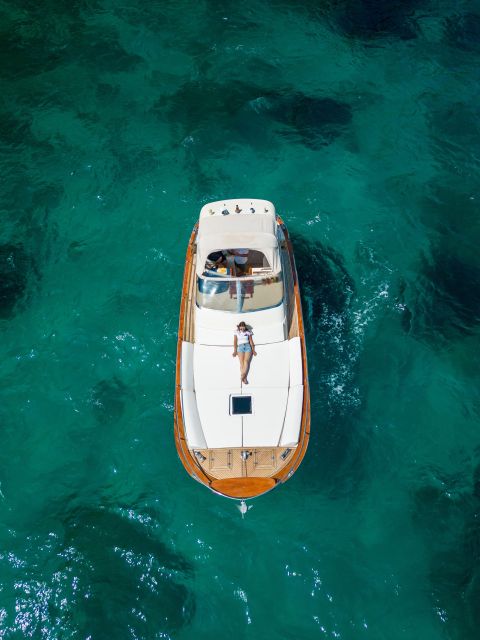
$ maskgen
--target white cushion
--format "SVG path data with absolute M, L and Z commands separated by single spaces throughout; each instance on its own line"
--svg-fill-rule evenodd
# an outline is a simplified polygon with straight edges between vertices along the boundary
M 283 304 L 263 311 L 237 314 L 196 307 L 195 312 L 195 342 L 201 344 L 223 346 L 233 346 L 233 336 L 237 325 L 240 321 L 244 321 L 253 328 L 253 337 L 256 345 L 285 341 L 285 314 Z
M 236 389 L 240 386 L 240 368 L 238 358 L 233 358 L 233 345 L 228 346 L 208 346 L 199 344 L 195 344 L 194 348 L 193 367 L 195 390 Z
M 194 386 L 196 390 L 217 389 L 233 389 L 239 387 L 240 377 L 240 366 L 238 357 L 232 358 L 233 346 L 226 347 L 195 344 L 193 355 L 193 366 Z M 257 356 L 252 356 L 248 378 L 252 387 L 287 388 L 289 383 L 289 344 L 287 340 L 283 342 L 256 346 Z M 249 392 L 247 387 L 244 392 Z
M 193 391 L 183 389 L 181 393 L 183 417 L 187 441 L 190 448 L 204 449 L 207 445 L 200 421 L 195 394 Z
M 183 341 L 181 349 L 181 385 L 182 389 L 194 390 L 193 358 L 194 354 L 194 345 L 189 342 Z
M 205 438 L 208 448 L 215 448 L 238 447 L 242 446 L 242 416 L 231 416 L 229 412 L 230 408 L 230 393 L 240 394 L 240 388 L 237 387 L 231 390 L 201 390 L 197 391 L 197 400 L 198 410 Z
M 250 363 L 250 370 L 248 376 L 249 383 L 252 387 L 287 388 L 289 383 L 289 345 L 288 341 L 276 343 L 256 346 L 257 357 L 252 356 Z M 244 392 L 248 392 L 250 388 L 246 388 Z
M 303 396 L 303 386 L 290 387 L 283 429 L 280 440 L 280 446 L 295 445 L 298 443 L 302 416 Z
M 243 388 L 243 395 L 251 394 L 252 398 L 253 415 L 243 415 L 243 446 L 247 447 L 264 446 L 277 446 L 280 438 L 285 415 L 288 392 L 287 388 Z
M 300 337 L 294 337 L 288 341 L 290 366 L 290 386 L 293 387 L 303 384 L 303 370 Z

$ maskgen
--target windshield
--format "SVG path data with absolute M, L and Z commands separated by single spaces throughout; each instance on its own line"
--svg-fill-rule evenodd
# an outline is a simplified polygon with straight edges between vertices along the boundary
M 280 273 L 275 276 L 260 278 L 240 278 L 234 279 L 206 277 L 197 277 L 197 304 L 201 307 L 216 310 L 239 313 L 262 310 L 277 306 L 283 301 L 283 284 Z

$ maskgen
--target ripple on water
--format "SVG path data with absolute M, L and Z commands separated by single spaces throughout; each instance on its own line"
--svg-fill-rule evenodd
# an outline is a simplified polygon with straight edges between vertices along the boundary
M 62 527 L 43 538 L 37 534 L 31 537 L 20 559 L 12 553 L 0 555 L 0 563 L 11 579 L 13 586 L 4 602 L 0 617 L 3 631 L 11 635 L 20 632 L 26 637 L 59 638 L 65 633 L 94 638 L 113 637 L 168 638 L 177 633 L 191 621 L 195 608 L 194 596 L 187 584 L 192 574 L 192 568 L 189 562 L 159 539 L 161 528 L 155 525 L 155 516 L 131 509 L 114 511 L 107 508 L 78 507 L 61 518 Z M 126 628 L 130 629 L 131 636 L 127 636 Z
M 480 622 L 480 612 L 478 606 L 480 595 L 480 527 L 477 516 L 480 505 L 480 501 L 475 489 L 476 485 L 475 480 L 480 477 L 479 466 L 473 472 L 473 483 L 466 473 L 448 476 L 440 472 L 425 474 L 424 483 L 416 489 L 413 515 L 420 534 L 424 537 L 432 552 L 430 560 L 429 577 L 436 614 L 453 636 L 468 640 L 474 640 L 478 635 L 478 626 Z

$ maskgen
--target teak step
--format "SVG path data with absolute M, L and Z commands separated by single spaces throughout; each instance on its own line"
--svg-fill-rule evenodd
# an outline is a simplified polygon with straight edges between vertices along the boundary
M 242 499 L 254 497 L 262 494 L 268 491 L 274 487 L 277 482 L 272 478 L 246 477 L 240 478 L 231 478 L 212 481 L 210 487 L 217 492 L 228 497 Z

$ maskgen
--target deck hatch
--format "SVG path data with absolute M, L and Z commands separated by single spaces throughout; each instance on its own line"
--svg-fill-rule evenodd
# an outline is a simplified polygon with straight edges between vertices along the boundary
M 248 415 L 252 414 L 252 396 L 242 395 L 230 395 L 230 415 Z

